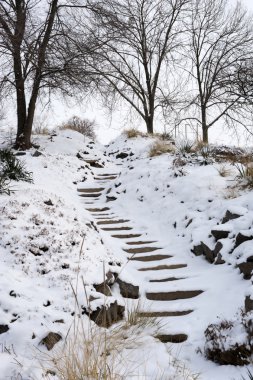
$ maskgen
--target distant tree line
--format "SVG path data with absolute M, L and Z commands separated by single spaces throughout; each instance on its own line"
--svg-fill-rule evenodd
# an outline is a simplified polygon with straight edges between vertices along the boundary
M 15 93 L 17 114 L 17 132 L 15 148 L 28 150 L 31 146 L 31 136 L 36 108 L 39 97 L 49 102 L 51 94 L 58 91 L 72 97 L 77 91 L 96 93 L 105 99 L 109 106 L 122 99 L 138 114 L 145 124 L 148 133 L 154 133 L 156 114 L 174 115 L 174 121 L 178 126 L 188 121 L 201 126 L 203 141 L 208 142 L 208 130 L 219 122 L 232 126 L 242 125 L 248 128 L 248 118 L 252 111 L 253 87 L 253 20 L 248 11 L 239 3 L 231 5 L 228 0 L 47 0 L 0 0 L 0 93 L 4 96 Z

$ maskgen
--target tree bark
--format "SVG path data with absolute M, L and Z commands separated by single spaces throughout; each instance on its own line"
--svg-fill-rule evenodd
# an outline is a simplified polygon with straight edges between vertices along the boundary
M 203 142 L 206 143 L 208 143 L 208 129 L 206 113 L 206 109 L 204 105 L 201 105 L 201 114 L 202 130 Z

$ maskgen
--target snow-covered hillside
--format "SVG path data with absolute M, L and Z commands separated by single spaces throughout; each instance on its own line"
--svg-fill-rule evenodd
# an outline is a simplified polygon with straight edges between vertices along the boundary
M 127 345 L 120 347 L 122 359 L 116 363 L 121 379 L 167 379 L 238 380 L 246 376 L 248 366 L 218 365 L 204 358 L 205 340 L 204 332 L 209 325 L 225 320 L 234 321 L 229 344 L 246 342 L 245 332 L 239 322 L 240 309 L 244 307 L 245 297 L 251 295 L 253 291 L 250 281 L 243 278 L 239 265 L 248 262 L 252 252 L 253 190 L 240 188 L 237 184 L 235 167 L 226 162 L 228 176 L 222 177 L 219 172 L 225 164 L 205 156 L 173 152 L 150 158 L 149 153 L 155 139 L 145 137 L 127 138 L 124 134 L 111 143 L 106 148 L 72 131 L 62 131 L 50 136 L 37 136 L 35 142 L 40 146 L 19 157 L 33 174 L 34 183 L 11 182 L 14 192 L 10 195 L 0 195 L 0 261 L 0 379 L 58 379 L 57 373 L 47 372 L 40 362 L 47 349 L 40 342 L 52 331 L 64 339 L 51 350 L 61 349 L 76 316 L 76 303 L 83 310 L 89 306 L 92 311 L 103 304 L 110 305 L 115 301 L 125 307 L 125 318 L 133 306 L 142 314 L 158 315 L 160 337 L 170 337 L 171 342 L 164 343 L 153 337 L 156 322 L 125 334 Z M 108 296 L 95 286 L 104 282 L 107 274 L 118 276 L 121 282 L 108 281 Z M 122 290 L 126 284 L 135 286 L 128 291 L 138 291 L 138 296 L 129 298 L 123 297 Z M 224 221 L 227 211 L 237 217 Z M 89 316 L 82 315 L 85 326 L 89 326 Z M 247 238 L 238 244 L 238 233 Z M 182 339 L 181 343 L 171 343 L 175 337 Z M 225 233 L 220 238 L 213 230 Z M 135 342 L 129 342 L 129 334 Z M 113 325 L 110 330 L 117 331 Z

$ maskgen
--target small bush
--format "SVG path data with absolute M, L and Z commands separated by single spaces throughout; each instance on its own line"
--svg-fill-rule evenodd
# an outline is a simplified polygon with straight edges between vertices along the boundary
M 66 122 L 62 124 L 59 128 L 61 130 L 67 130 L 67 129 L 76 131 L 93 140 L 96 140 L 96 135 L 94 129 L 96 127 L 96 123 L 95 120 L 83 119 L 82 119 L 77 116 L 74 116 L 71 118 Z
M 245 183 L 247 187 L 253 188 L 253 167 L 252 163 L 246 164 L 244 164 L 238 163 L 234 164 L 238 172 L 237 177 L 239 180 L 243 180 Z
M 19 181 L 32 182 L 32 173 L 27 171 L 25 167 L 25 164 L 20 161 L 10 150 L 0 150 L 0 193 L 9 195 L 11 191 L 9 187 L 10 180 Z
M 178 151 L 182 154 L 191 153 L 193 152 L 194 142 L 189 140 L 182 140 L 177 143 L 177 147 Z
M 134 128 L 130 128 L 132 129 L 125 130 L 124 132 L 126 135 L 128 139 L 139 137 L 139 136 L 144 137 L 145 135 L 136 129 Z
M 218 169 L 217 167 L 217 170 L 220 176 L 223 177 L 227 177 L 231 175 L 232 173 L 231 169 L 229 168 L 225 165 L 221 165 Z
M 50 133 L 48 128 L 46 127 L 45 127 L 38 125 L 39 126 L 35 126 L 33 129 L 33 134 L 36 135 L 49 135 Z
M 173 145 L 165 141 L 157 140 L 151 147 L 149 153 L 149 157 L 153 157 L 161 155 L 166 153 L 170 153 L 175 151 L 175 149 Z

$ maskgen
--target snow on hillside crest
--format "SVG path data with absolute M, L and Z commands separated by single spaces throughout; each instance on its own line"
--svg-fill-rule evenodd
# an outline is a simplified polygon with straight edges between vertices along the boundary
M 77 270 L 81 273 L 86 284 L 102 283 L 104 266 L 108 270 L 108 263 L 119 261 L 101 242 L 101 237 L 92 226 L 89 213 L 85 209 L 77 195 L 77 182 L 94 178 L 90 167 L 76 157 L 77 152 L 87 150 L 98 156 L 102 156 L 102 148 L 97 144 L 95 149 L 88 139 L 73 131 L 64 131 L 51 138 L 47 136 L 36 137 L 36 141 L 40 146 L 39 151 L 43 154 L 38 157 L 33 157 L 34 151 L 27 152 L 23 159 L 27 169 L 33 173 L 34 184 L 12 182 L 11 187 L 16 191 L 10 196 L 0 196 L 0 218 L 1 222 L 0 241 L 1 264 L 0 269 L 0 324 L 9 326 L 9 330 L 1 341 L 3 352 L 5 347 L 12 347 L 17 354 L 16 360 L 21 362 L 24 367 L 21 375 L 35 373 L 30 371 L 33 365 L 25 357 L 31 357 L 31 347 L 36 346 L 49 331 L 66 332 L 66 326 L 70 325 L 74 308 L 74 299 L 70 284 L 76 282 Z M 12 355 L 4 355 L 0 353 L 0 380 L 7 379 L 15 369 Z M 84 291 L 80 285 L 80 304 L 86 304 Z M 80 257 L 80 247 L 84 238 L 83 250 Z M 64 324 L 55 322 L 63 320 Z
M 154 142 L 154 138 L 137 138 L 127 140 L 124 134 L 107 147 L 105 157 L 103 147 L 72 131 L 62 131 L 52 137 L 46 136 L 35 137 L 42 155 L 33 158 L 34 151 L 28 152 L 24 158 L 28 170 L 33 171 L 34 184 L 13 183 L 17 191 L 9 197 L 0 196 L 1 219 L 0 244 L 0 324 L 8 325 L 10 330 L 2 336 L 5 340 L 1 344 L 11 350 L 12 355 L 0 351 L 0 380 L 4 380 L 20 371 L 20 366 L 12 365 L 15 359 L 22 363 L 22 379 L 42 379 L 41 369 L 31 360 L 42 338 L 51 330 L 64 335 L 73 321 L 74 299 L 70 283 L 75 284 L 78 272 L 83 277 L 89 294 L 95 294 L 92 284 L 102 283 L 104 271 L 122 272 L 122 279 L 133 284 L 141 282 L 141 294 L 168 286 L 164 284 L 145 284 L 150 275 L 140 272 L 139 279 L 131 270 L 135 263 L 119 266 L 125 262 L 120 241 L 116 242 L 104 232 L 96 228 L 90 214 L 86 212 L 76 190 L 94 184 L 93 180 L 99 170 L 92 168 L 76 155 L 97 158 L 110 170 L 120 173 L 107 192 L 103 193 L 99 202 L 106 202 L 107 197 L 116 197 L 116 202 L 110 202 L 111 210 L 124 219 L 130 219 L 133 227 L 156 240 L 166 252 L 175 256 L 170 259 L 172 263 L 184 262 L 192 269 L 177 269 L 177 275 L 183 277 L 180 290 L 201 289 L 204 293 L 195 299 L 176 301 L 169 310 L 194 309 L 194 313 L 181 317 L 170 317 L 165 320 L 172 333 L 186 332 L 190 339 L 173 352 L 185 362 L 180 373 L 175 368 L 172 357 L 166 352 L 172 348 L 155 341 L 147 333 L 139 350 L 129 350 L 132 360 L 142 361 L 147 353 L 146 374 L 139 378 L 152 380 L 157 377 L 157 367 L 171 380 L 194 379 L 184 368 L 190 367 L 194 373 L 200 372 L 200 380 L 240 380 L 247 370 L 231 366 L 218 366 L 206 360 L 200 352 L 204 347 L 204 331 L 209 324 L 225 319 L 233 319 L 244 302 L 244 295 L 252 292 L 250 281 L 245 281 L 234 266 L 242 258 L 248 257 L 252 247 L 250 241 L 240 245 L 236 257 L 229 255 L 230 245 L 224 241 L 222 253 L 228 264 L 213 266 L 206 262 L 203 257 L 195 257 L 191 251 L 192 247 L 203 240 L 212 247 L 214 240 L 209 233 L 222 219 L 227 209 L 241 214 L 240 218 L 229 222 L 232 235 L 253 225 L 253 192 L 245 191 L 236 199 L 224 199 L 228 184 L 236 177 L 233 171 L 229 177 L 223 178 L 218 173 L 219 163 L 202 166 L 195 162 L 186 162 L 181 172 L 174 164 L 175 154 L 167 154 L 150 159 L 148 151 Z M 77 292 L 80 305 L 86 304 L 83 286 L 79 281 Z M 151 302 L 147 300 L 146 305 L 152 311 L 155 307 L 164 312 L 166 306 L 160 302 Z M 173 290 L 178 290 L 178 280 L 169 284 Z M 117 286 L 112 294 L 119 297 Z M 163 271 L 154 275 L 162 279 Z M 125 158 L 114 158 L 125 152 Z M 231 342 L 239 330 L 235 328 Z M 83 240 L 83 250 L 80 255 L 80 246 Z

